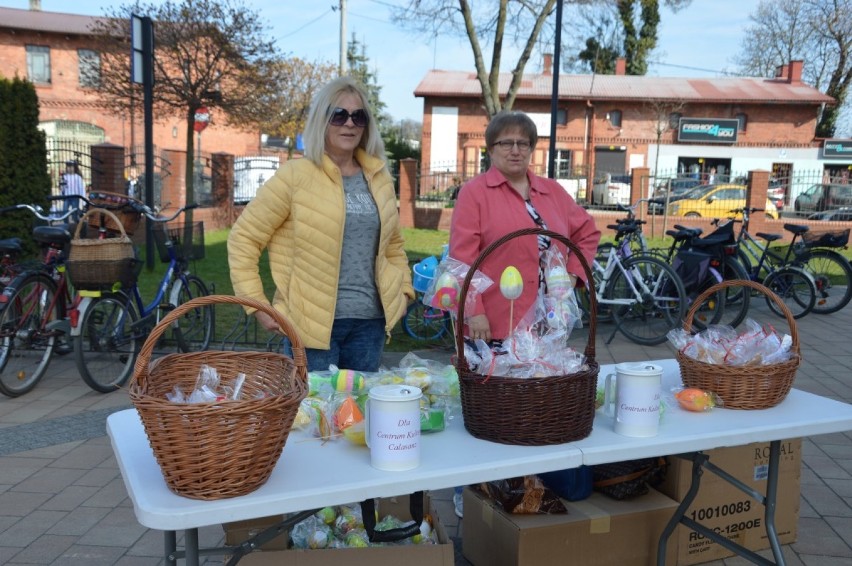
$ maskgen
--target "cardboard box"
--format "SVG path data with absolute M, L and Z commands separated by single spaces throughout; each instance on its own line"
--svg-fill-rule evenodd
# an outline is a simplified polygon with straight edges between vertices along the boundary
M 373 566 L 379 564 L 397 564 L 407 566 L 454 566 L 454 554 L 453 545 L 438 518 L 438 515 L 427 496 L 425 506 L 433 520 L 433 526 L 439 544 L 387 546 L 381 547 L 312 550 L 298 549 L 254 552 L 246 556 L 240 561 L 240 565 L 253 566 Z M 408 497 L 403 496 L 398 498 L 384 498 L 376 501 L 381 516 L 391 514 L 403 520 L 410 519 Z
M 770 547 L 765 528 L 764 516 L 765 507 L 714 473 L 705 470 L 701 477 L 700 491 L 686 515 L 709 528 L 715 529 L 749 550 L 762 550 Z M 801 439 L 782 441 L 775 523 L 780 542 L 787 545 L 796 541 L 800 501 L 801 459 Z M 766 491 L 769 453 L 769 443 L 757 443 L 744 446 L 724 448 L 707 451 L 711 462 L 762 494 Z M 679 525 L 671 539 L 676 539 L 679 551 L 677 565 L 686 566 L 721 559 L 735 554 L 717 543 L 702 536 L 683 525 Z M 670 456 L 670 463 L 665 482 L 656 488 L 678 502 L 683 500 L 691 484 L 692 461 Z
M 225 544 L 231 546 L 238 546 L 248 539 L 258 534 L 267 528 L 276 525 L 284 520 L 284 515 L 275 515 L 271 516 L 228 523 L 222 525 L 225 532 Z M 289 538 L 289 532 L 286 530 L 279 535 L 266 543 L 260 547 L 263 550 L 284 550 L 288 548 Z
M 477 491 L 468 488 L 464 490 L 463 555 L 476 566 L 538 566 L 554 564 L 581 564 L 585 566 L 639 566 L 656 564 L 657 545 L 661 533 L 677 507 L 677 503 L 653 489 L 649 494 L 627 501 L 617 501 L 597 493 L 585 500 L 577 502 L 563 501 L 568 509 L 568 514 L 540 515 L 521 515 L 505 513 L 500 506 Z M 676 541 L 671 538 L 667 550 L 667 564 L 673 564 L 677 554 Z

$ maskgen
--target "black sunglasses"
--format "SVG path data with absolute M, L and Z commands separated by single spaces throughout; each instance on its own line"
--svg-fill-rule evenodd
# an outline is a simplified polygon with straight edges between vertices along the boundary
M 332 112 L 329 123 L 335 126 L 344 126 L 349 118 L 351 118 L 353 123 L 356 127 L 365 127 L 368 122 L 368 115 L 364 109 L 360 109 L 356 110 L 351 113 L 343 108 L 335 107 Z

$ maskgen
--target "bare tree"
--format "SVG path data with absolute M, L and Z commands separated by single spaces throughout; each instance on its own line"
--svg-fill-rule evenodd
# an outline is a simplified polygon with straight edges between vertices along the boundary
M 557 0 L 500 0 L 495 9 L 494 3 L 479 3 L 477 12 L 468 0 L 409 0 L 407 6 L 393 10 L 394 19 L 406 26 L 432 36 L 448 33 L 463 34 L 469 40 L 487 114 L 489 118 L 501 110 L 512 108 L 523 77 L 525 67 L 555 5 Z M 522 51 L 511 72 L 512 79 L 506 92 L 500 92 L 499 81 L 505 39 L 522 44 Z M 492 48 L 490 66 L 486 61 L 480 41 L 481 37 L 490 39 Z
M 98 42 L 101 55 L 100 93 L 102 101 L 114 109 L 124 110 L 141 100 L 141 88 L 130 82 L 130 18 L 132 14 L 151 17 L 154 22 L 155 45 L 154 62 L 154 113 L 185 117 L 187 126 L 186 151 L 186 202 L 194 202 L 194 127 L 196 111 L 202 107 L 219 108 L 229 126 L 249 126 L 258 124 L 268 115 L 275 91 L 279 86 L 272 66 L 279 57 L 274 43 L 263 38 L 265 24 L 258 14 L 235 0 L 168 0 L 162 3 L 143 3 L 138 0 L 132 4 L 106 9 L 105 17 L 98 20 L 91 30 Z
M 337 75 L 338 66 L 330 62 L 309 62 L 296 57 L 276 61 L 272 66 L 278 88 L 269 101 L 273 111 L 262 124 L 263 130 L 267 133 L 289 138 L 288 152 L 292 154 L 297 134 L 303 131 L 313 94 L 325 83 Z
M 772 76 L 777 67 L 795 59 L 804 60 L 803 80 L 837 100 L 837 106 L 827 106 L 822 110 L 816 131 L 816 136 L 827 137 L 834 136 L 839 116 L 845 105 L 852 76 L 852 0 L 763 0 L 750 18 L 753 23 L 747 30 L 737 61 L 742 73 L 759 76 Z

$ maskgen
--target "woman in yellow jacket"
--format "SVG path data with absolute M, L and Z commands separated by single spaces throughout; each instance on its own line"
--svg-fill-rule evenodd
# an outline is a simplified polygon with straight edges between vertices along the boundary
M 227 244 L 230 272 L 235 295 L 266 301 L 257 265 L 263 249 L 268 248 L 270 267 L 276 290 L 271 304 L 293 324 L 306 348 L 309 371 L 327 370 L 331 363 L 343 369 L 378 371 L 385 342 L 414 295 L 400 228 L 394 185 L 384 160 L 384 146 L 362 88 L 349 77 L 340 77 L 323 86 L 314 99 L 304 128 L 305 158 L 288 160 L 258 191 L 234 225 Z M 258 323 L 273 333 L 279 330 L 273 318 L 257 310 Z

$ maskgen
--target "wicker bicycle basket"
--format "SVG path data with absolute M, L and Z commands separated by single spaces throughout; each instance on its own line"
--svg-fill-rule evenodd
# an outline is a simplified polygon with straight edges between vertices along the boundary
M 106 209 L 93 208 L 85 213 L 76 227 L 74 236 L 71 241 L 70 250 L 67 262 L 68 274 L 75 288 L 93 290 L 112 288 L 118 282 L 123 288 L 131 287 L 135 284 L 141 269 L 141 263 L 137 259 L 132 242 L 119 222 L 117 237 L 99 238 L 81 238 L 81 228 L 93 217 L 107 217 L 118 223 L 116 216 Z
M 684 319 L 684 328 L 687 332 L 691 331 L 692 320 L 699 306 L 708 298 L 721 289 L 738 286 L 748 287 L 764 294 L 776 304 L 784 314 L 788 324 L 792 341 L 790 359 L 780 363 L 751 366 L 715 364 L 700 361 L 677 351 L 676 356 L 684 386 L 714 392 L 720 397 L 725 408 L 734 409 L 764 409 L 773 407 L 783 401 L 792 387 L 801 359 L 798 332 L 794 317 L 784 302 L 772 291 L 761 284 L 748 280 L 727 280 L 708 288 L 694 301 L 692 307 Z
M 95 230 L 103 227 L 110 232 L 118 232 L 122 230 L 128 235 L 133 235 L 143 215 L 139 211 L 143 203 L 129 196 L 110 192 L 99 191 L 90 193 L 87 198 L 93 206 L 110 210 L 115 216 L 88 216 L 88 225 Z
M 175 493 L 192 499 L 215 500 L 247 494 L 264 484 L 277 464 L 291 429 L 300 403 L 307 393 L 307 376 L 305 351 L 300 338 L 288 321 L 270 306 L 251 299 L 219 295 L 212 295 L 194 299 L 179 306 L 163 318 L 148 337 L 140 352 L 129 389 L 130 397 L 142 421 L 152 449 L 168 487 Z M 189 310 L 217 303 L 237 304 L 264 311 L 275 319 L 292 344 L 293 358 L 273 352 L 210 351 L 170 354 L 149 362 L 159 336 Z M 178 385 L 187 395 L 193 390 L 202 364 L 218 370 L 222 386 L 232 386 L 239 373 L 246 375 L 240 399 L 194 404 L 171 403 L 165 396 Z
M 485 376 L 471 370 L 463 354 L 457 356 L 455 363 L 459 379 L 462 410 L 465 427 L 472 436 L 499 443 L 515 445 L 547 445 L 564 443 L 584 438 L 591 434 L 595 411 L 595 398 L 599 365 L 595 360 L 596 300 L 594 289 L 589 284 L 590 319 L 587 344 L 585 349 L 586 369 L 573 374 L 531 378 L 521 378 L 492 375 Z M 524 229 L 507 234 L 487 247 L 474 262 L 467 274 L 460 290 L 456 338 L 457 352 L 464 352 L 464 306 L 469 286 L 477 269 L 494 250 L 515 238 L 543 235 L 564 243 L 580 260 L 585 271 L 587 281 L 593 281 L 589 266 L 576 245 L 564 236 L 552 231 L 537 229 Z

